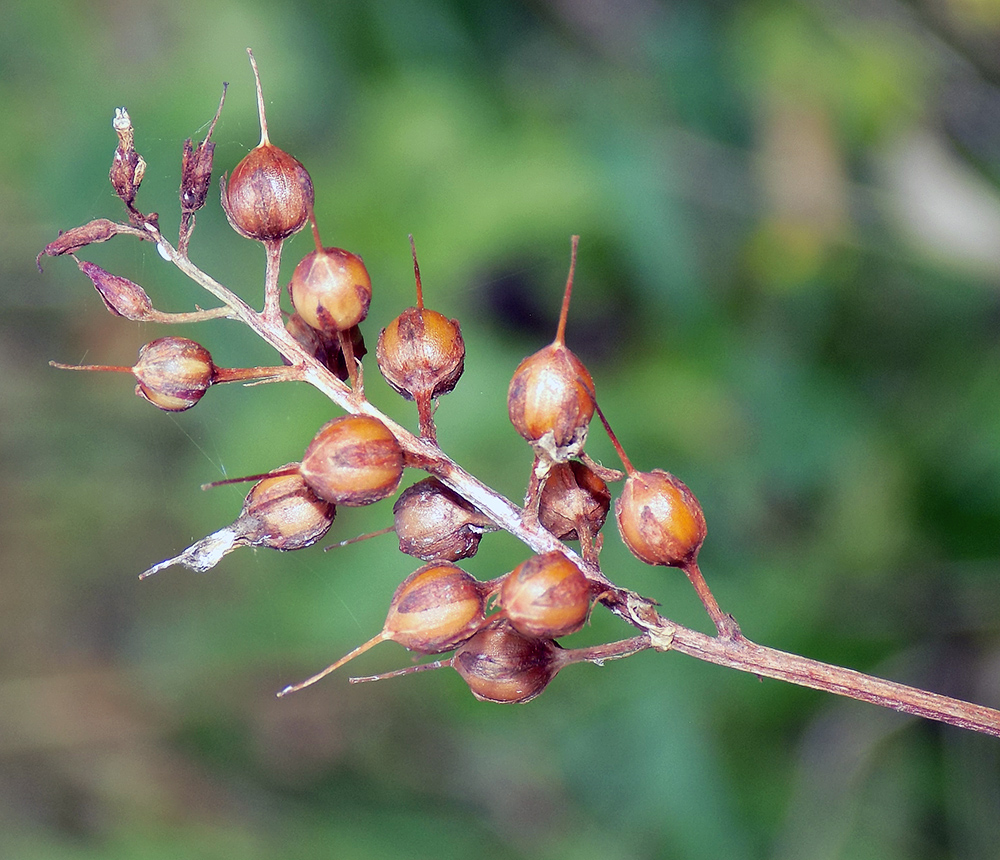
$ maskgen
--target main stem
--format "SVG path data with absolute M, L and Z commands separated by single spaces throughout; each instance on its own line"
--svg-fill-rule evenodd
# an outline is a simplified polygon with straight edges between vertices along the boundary
M 384 422 L 407 453 L 408 463 L 433 475 L 538 554 L 559 549 L 582 568 L 593 583 L 603 589 L 600 599 L 614 614 L 650 636 L 653 646 L 661 650 L 674 650 L 702 660 L 746 672 L 865 701 L 891 709 L 1000 737 L 1000 711 L 762 646 L 747 639 L 736 630 L 732 635 L 712 637 L 683 627 L 657 614 L 651 601 L 612 583 L 595 563 L 583 559 L 537 523 L 524 516 L 524 511 L 458 465 L 433 442 L 416 436 L 392 420 L 365 399 L 357 399 L 349 387 L 307 353 L 286 331 L 280 321 L 261 315 L 227 288 L 196 267 L 187 256 L 179 254 L 152 224 L 147 224 L 148 238 L 159 243 L 165 254 L 182 272 L 232 308 L 232 315 L 242 321 L 294 366 L 302 369 L 302 379 L 310 383 L 347 412 L 367 414 Z

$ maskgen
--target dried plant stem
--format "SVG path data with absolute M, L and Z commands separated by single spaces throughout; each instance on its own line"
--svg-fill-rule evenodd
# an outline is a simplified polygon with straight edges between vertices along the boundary
M 375 416 L 390 429 L 407 455 L 408 463 L 436 477 L 538 554 L 559 549 L 580 566 L 594 584 L 602 589 L 600 600 L 608 609 L 648 636 L 655 649 L 677 651 L 711 663 L 855 699 L 994 736 L 1000 737 L 1000 711 L 762 646 L 745 638 L 734 623 L 723 635 L 713 637 L 678 625 L 656 613 L 652 601 L 612 583 L 594 562 L 581 558 L 521 509 L 458 465 L 433 441 L 414 435 L 357 394 L 307 353 L 285 330 L 278 316 L 258 313 L 223 285 L 209 277 L 163 239 L 155 225 L 147 224 L 149 236 L 179 269 L 229 307 L 233 317 L 241 320 L 303 374 L 300 378 L 317 388 L 345 411 Z
M 673 650 L 719 665 L 863 701 L 902 712 L 990 735 L 1000 738 L 1000 711 L 876 677 L 846 668 L 828 664 L 757 644 L 741 636 L 734 639 L 709 636 L 662 619 L 664 627 L 649 630 L 653 647 L 662 650 Z

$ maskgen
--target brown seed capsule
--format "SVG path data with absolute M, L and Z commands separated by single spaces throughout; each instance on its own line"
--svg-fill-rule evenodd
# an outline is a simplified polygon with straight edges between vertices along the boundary
M 355 327 L 367 316 L 372 294 L 371 280 L 363 261 L 356 255 L 340 248 L 321 248 L 306 255 L 296 266 L 289 284 L 289 294 L 296 311 L 309 326 L 330 335 Z
M 194 407 L 214 380 L 215 368 L 208 350 L 194 341 L 177 337 L 163 337 L 146 344 L 140 351 L 138 361 L 133 369 L 137 382 L 135 393 L 164 411 L 181 411 Z
M 588 427 L 595 410 L 594 382 L 585 366 L 565 345 L 565 329 L 575 265 L 578 236 L 573 236 L 571 264 L 557 334 L 553 343 L 523 360 L 515 371 L 508 390 L 508 409 L 510 420 L 519 433 L 531 443 L 536 452 L 553 462 L 562 462 L 580 453 L 585 443 Z
M 539 506 L 539 519 L 543 527 L 561 540 L 581 540 L 579 531 L 584 530 L 590 540 L 599 533 L 605 522 L 611 503 L 611 494 L 605 481 L 583 463 L 575 460 L 554 465 L 548 475 L 542 488 Z
M 382 641 L 393 640 L 410 650 L 425 654 L 435 654 L 451 650 L 471 636 L 484 622 L 488 588 L 454 564 L 426 564 L 406 578 L 394 592 L 383 630 L 374 637 L 325 669 L 305 681 L 286 687 L 278 693 L 279 697 L 309 686 Z
M 472 556 L 476 553 L 482 533 L 496 529 L 495 524 L 462 498 L 435 478 L 430 477 L 413 484 L 402 492 L 393 507 L 394 525 L 401 552 L 429 561 L 454 561 Z
M 566 663 L 563 650 L 554 641 L 522 635 L 505 620 L 497 620 L 492 622 L 461 645 L 452 659 L 451 664 L 467 684 L 478 700 L 499 703 L 525 703 L 538 696 Z
M 706 522 L 701 507 L 687 486 L 671 474 L 662 470 L 656 469 L 650 472 L 632 472 L 627 479 L 621 496 L 615 503 L 616 518 L 623 541 L 635 556 L 648 564 L 683 567 L 695 558 L 706 536 Z
M 503 580 L 500 591 L 499 604 L 504 615 L 521 634 L 531 637 L 553 639 L 576 632 L 582 628 L 589 614 L 591 602 L 591 590 L 587 579 L 582 570 L 561 552 L 554 551 L 532 557 L 521 564 Z
M 297 472 L 265 477 L 253 486 L 244 501 L 240 515 L 234 523 L 198 541 L 176 557 L 163 561 L 139 575 L 142 580 L 167 567 L 181 565 L 198 572 L 205 572 L 217 565 L 225 555 L 240 546 L 264 547 L 284 551 L 296 550 L 310 546 L 323 537 L 332 525 L 336 512 L 335 505 L 318 498 L 311 492 Z M 288 464 L 287 469 L 298 464 Z
M 237 523 L 247 545 L 257 547 L 266 547 L 283 551 L 297 550 L 313 545 L 327 533 L 333 522 L 336 511 L 335 505 L 317 496 L 308 488 L 300 474 L 287 474 L 262 479 L 252 487 L 246 498 Z
M 257 380 L 301 379 L 300 371 L 290 367 L 219 368 L 215 366 L 207 349 L 196 342 L 185 338 L 168 336 L 152 341 L 141 348 L 138 361 L 134 367 L 98 365 L 72 365 L 50 362 L 50 366 L 71 370 L 123 372 L 133 374 L 138 382 L 134 392 L 163 411 L 184 411 L 195 405 L 211 385 L 225 382 Z
M 268 136 L 262 93 L 255 60 L 248 50 L 256 81 L 261 135 L 261 142 L 238 163 L 227 180 L 224 175 L 220 182 L 222 206 L 232 227 L 244 237 L 264 242 L 278 242 L 299 231 L 305 224 L 314 200 L 313 184 L 307 170 L 297 159 L 270 143 Z
M 400 481 L 404 466 L 403 452 L 397 440 L 384 424 L 376 418 L 361 414 L 341 416 L 327 423 L 317 434 L 306 450 L 299 470 L 305 481 L 318 496 L 334 503 L 350 506 L 366 505 L 387 497 L 395 491 Z
M 413 257 L 417 296 L 417 306 L 406 309 L 380 332 L 376 351 L 377 363 L 384 377 L 391 387 L 407 399 L 415 400 L 418 406 L 422 435 L 432 439 L 436 437 L 432 416 L 431 400 L 453 390 L 464 370 L 465 347 L 458 321 L 424 308 L 420 273 L 412 236 L 410 236 Z
M 408 399 L 424 396 L 428 398 L 438 397 L 453 390 L 464 369 L 465 349 L 458 322 L 432 310 L 413 307 L 405 310 L 380 333 L 376 354 L 379 367 L 387 382 L 399 393 Z

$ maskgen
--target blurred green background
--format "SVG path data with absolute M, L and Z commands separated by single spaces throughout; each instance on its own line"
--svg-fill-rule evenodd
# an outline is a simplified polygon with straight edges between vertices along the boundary
M 247 44 L 256 50 L 273 139 L 312 171 L 323 240 L 363 254 L 376 285 L 367 338 L 413 300 L 407 233 L 415 234 L 428 305 L 461 319 L 468 348 L 466 376 L 438 409 L 439 440 L 457 460 L 513 499 L 522 497 L 531 457 L 505 417 L 506 384 L 519 359 L 552 339 L 573 234 L 582 234 L 568 341 L 594 375 L 600 400 L 636 466 L 674 471 L 699 495 L 710 525 L 701 564 L 721 603 L 758 642 L 1000 707 L 1000 20 L 996 0 L 584 2 L 99 2 L 9 2 L 0 13 L 0 267 L 0 578 L 0 855 L 15 858 L 579 858 L 994 858 L 1000 841 L 1000 741 L 662 653 L 566 669 L 535 702 L 514 708 L 477 703 L 452 670 L 351 687 L 346 672 L 279 702 L 273 691 L 318 669 L 379 630 L 394 586 L 416 566 L 386 537 L 328 552 L 236 551 L 206 576 L 172 568 L 140 584 L 135 574 L 236 518 L 246 486 L 200 492 L 199 484 L 295 461 L 333 408 L 304 386 L 218 387 L 191 412 L 170 416 L 133 397 L 128 376 L 59 373 L 47 361 L 133 364 L 138 346 L 167 331 L 112 318 L 70 258 L 33 260 L 59 230 L 122 211 L 108 184 L 114 107 L 128 107 L 149 169 L 137 204 L 175 233 L 181 143 L 204 135 L 225 80 L 232 84 L 216 134 L 216 175 L 231 169 L 259 139 Z M 253 302 L 259 302 L 264 253 L 228 228 L 213 192 L 193 238 L 192 259 Z M 81 256 L 142 284 L 163 310 L 185 310 L 207 299 L 148 247 L 120 237 Z M 678 571 L 644 568 L 608 529 L 603 560 L 610 577 L 661 601 L 669 618 L 707 630 L 695 597 Z M 273 362 L 273 353 L 230 322 L 177 330 L 204 342 L 223 367 Z M 492 535 L 466 567 L 484 579 L 512 568 L 526 553 L 512 538 Z M 341 540 L 388 523 L 389 504 L 340 512 L 330 538 Z M 364 675 L 407 665 L 410 655 L 388 642 L 352 666 Z M 416 412 L 384 386 L 369 362 L 369 396 L 412 427 Z M 621 623 L 602 612 L 566 645 L 628 636 Z M 616 458 L 596 426 L 588 450 L 610 465 Z M 306 232 L 287 243 L 286 265 L 310 249 Z

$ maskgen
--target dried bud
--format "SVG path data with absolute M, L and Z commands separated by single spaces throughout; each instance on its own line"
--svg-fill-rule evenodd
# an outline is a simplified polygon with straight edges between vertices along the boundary
M 322 671 L 303 682 L 285 688 L 277 694 L 282 696 L 309 686 L 382 641 L 392 640 L 411 650 L 426 654 L 435 654 L 451 650 L 471 636 L 485 622 L 485 609 L 489 588 L 453 564 L 429 564 L 420 568 L 405 579 L 395 591 L 383 630 L 374 637 Z
M 482 533 L 496 529 L 494 524 L 464 499 L 431 476 L 414 484 L 402 492 L 393 507 L 394 523 L 401 552 L 429 561 L 454 561 L 472 556 L 476 553 Z
M 591 594 L 589 582 L 581 569 L 561 552 L 555 551 L 531 557 L 502 580 L 499 603 L 511 624 L 523 635 L 537 638 L 554 639 L 573 633 L 582 628 L 589 614 Z
M 183 411 L 192 407 L 199 401 L 214 380 L 215 366 L 207 349 L 192 340 L 178 337 L 162 337 L 141 347 L 138 360 L 132 370 L 138 382 L 134 392 L 163 411 Z
M 263 479 L 253 486 L 245 499 L 240 516 L 232 525 L 218 531 L 195 543 L 179 555 L 156 565 L 139 575 L 142 580 L 165 568 L 179 564 L 197 572 L 205 572 L 217 565 L 225 555 L 240 546 L 264 547 L 284 551 L 289 551 L 308 547 L 323 537 L 332 525 L 336 511 L 335 506 L 316 497 L 308 488 L 296 472 Z
M 579 454 L 584 446 L 590 421 L 595 411 L 595 399 L 593 379 L 581 361 L 565 345 L 565 327 L 572 287 L 578 238 L 574 235 L 572 243 L 572 257 L 557 334 L 553 343 L 523 360 L 515 371 L 508 390 L 508 409 L 510 420 L 519 433 L 532 445 L 537 455 L 543 456 L 551 462 L 563 462 Z
M 551 640 L 524 636 L 504 620 L 495 620 L 461 645 L 456 652 L 451 664 L 467 684 L 475 697 L 480 700 L 498 703 L 525 703 L 539 695 L 565 664 L 560 647 Z
M 540 495 L 539 519 L 544 528 L 561 540 L 580 540 L 581 527 L 591 539 L 598 533 L 605 523 L 610 507 L 611 495 L 606 482 L 583 463 L 575 460 L 554 465 L 546 479 Z
M 297 312 L 309 326 L 329 334 L 344 331 L 358 325 L 367 315 L 372 293 L 371 280 L 361 258 L 345 250 L 337 248 L 323 248 L 306 255 L 295 268 L 289 286 L 291 300 Z
M 122 277 L 114 275 L 90 262 L 77 260 L 77 265 L 92 281 L 109 311 L 114 314 L 135 321 L 145 321 L 154 310 L 151 300 L 142 287 Z
M 313 185 L 307 169 L 296 159 L 269 142 L 263 99 L 257 67 L 252 53 L 248 50 L 255 77 L 261 130 L 261 141 L 233 170 L 227 181 L 224 175 L 221 180 L 221 203 L 231 226 L 244 237 L 267 243 L 281 241 L 302 229 L 305 224 L 314 201 Z
M 335 336 L 318 330 L 308 325 L 298 313 L 293 313 L 286 321 L 285 328 L 300 345 L 312 356 L 342 380 L 347 380 L 350 376 L 341 346 L 339 335 Z M 351 343 L 355 359 L 360 359 L 368 353 L 360 327 L 355 326 L 346 333 Z
M 633 554 L 646 564 L 684 567 L 694 560 L 706 536 L 706 524 L 704 515 L 698 501 L 685 484 L 668 472 L 656 469 L 650 472 L 631 472 L 615 505 L 616 518 L 622 539 Z
M 386 426 L 376 418 L 361 414 L 342 416 L 334 419 L 321 428 L 305 452 L 300 468 L 304 480 L 317 495 L 336 504 L 351 506 L 366 505 L 387 497 L 395 491 L 400 481 L 404 466 L 403 452 L 396 439 Z
M 204 207 L 211 181 L 215 143 L 210 141 L 211 136 L 221 113 L 228 84 L 223 84 L 223 94 L 216 114 L 203 141 L 194 147 L 190 138 L 185 141 L 183 149 L 180 192 L 182 214 L 189 215 Z
M 128 112 L 124 107 L 116 108 L 113 123 L 113 127 L 118 137 L 118 145 L 115 152 L 109 178 L 117 196 L 126 204 L 132 214 L 138 214 L 134 208 L 133 202 L 142 181 L 146 167 L 144 160 L 134 149 L 134 131 Z
M 40 257 L 44 255 L 53 257 L 67 254 L 72 254 L 84 247 L 92 244 L 106 241 L 121 232 L 123 228 L 119 225 L 107 219 L 96 219 L 84 225 L 62 232 L 57 239 L 45 246 L 36 258 L 36 264 L 41 272 Z

